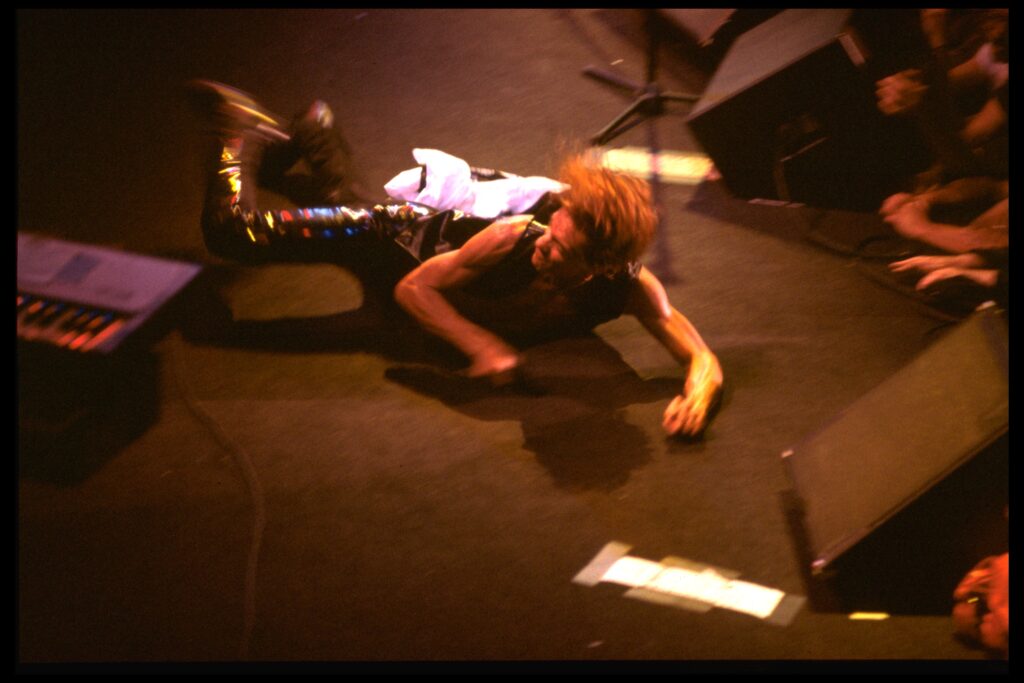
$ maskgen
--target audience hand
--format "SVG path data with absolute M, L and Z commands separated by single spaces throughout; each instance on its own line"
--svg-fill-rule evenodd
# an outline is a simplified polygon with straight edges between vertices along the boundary
M 890 263 L 889 268 L 895 273 L 906 272 L 916 270 L 928 273 L 944 268 L 977 268 L 984 265 L 984 261 L 979 255 L 972 253 L 964 253 L 966 254 L 917 256 Z
M 952 267 L 946 267 L 930 272 L 920 279 L 914 289 L 924 291 L 940 283 L 959 277 L 965 278 L 983 287 L 990 288 L 995 287 L 998 277 L 998 271 L 989 269 L 983 269 Z
M 910 193 L 902 192 L 890 196 L 885 199 L 882 204 L 879 213 L 883 216 L 887 216 L 893 214 L 905 204 L 915 199 L 915 195 Z
M 886 115 L 894 115 L 906 113 L 916 108 L 922 100 L 927 88 L 921 81 L 921 72 L 917 68 L 896 73 L 877 82 L 876 92 L 879 110 Z

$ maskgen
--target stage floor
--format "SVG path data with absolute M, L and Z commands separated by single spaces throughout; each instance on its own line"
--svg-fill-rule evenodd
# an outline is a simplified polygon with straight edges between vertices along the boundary
M 525 350 L 532 391 L 491 390 L 459 377 L 451 355 L 418 335 L 397 339 L 351 327 L 363 293 L 352 273 L 330 264 L 241 266 L 208 255 L 199 232 L 207 143 L 181 87 L 191 77 L 236 84 L 288 116 L 316 97 L 328 101 L 353 148 L 362 183 L 380 195 L 387 179 L 413 165 L 413 147 L 438 148 L 481 166 L 527 175 L 553 175 L 564 144 L 586 140 L 626 107 L 629 98 L 580 75 L 584 65 L 610 66 L 641 80 L 645 58 L 636 15 L 608 10 L 335 10 L 91 12 L 18 12 L 18 230 L 200 263 L 206 270 L 153 344 L 148 419 L 112 410 L 78 451 L 21 454 L 18 488 L 19 660 L 24 663 L 100 662 L 603 661 L 984 660 L 954 638 L 946 597 L 982 552 L 1003 552 L 1009 537 L 996 507 L 994 545 L 966 549 L 941 571 L 914 579 L 940 598 L 873 621 L 850 620 L 851 602 L 831 610 L 811 601 L 784 627 L 722 608 L 700 613 L 623 597 L 622 586 L 579 586 L 571 581 L 609 541 L 629 544 L 633 555 L 655 561 L 672 555 L 738 572 L 741 579 L 804 597 L 810 592 L 779 496 L 789 487 L 779 457 L 933 343 L 950 321 L 888 282 L 883 260 L 859 259 L 806 238 L 809 231 L 841 241 L 878 234 L 878 249 L 904 249 L 874 214 L 751 205 L 710 181 L 661 184 L 662 232 L 645 260 L 722 361 L 727 387 L 722 409 L 701 441 L 665 439 L 660 414 L 681 387 L 680 369 L 635 320 L 622 318 L 588 336 L 541 344 Z M 700 154 L 685 124 L 686 107 L 676 107 L 611 144 Z M 688 63 L 683 50 L 666 49 L 659 80 L 668 89 L 700 92 L 709 75 Z M 31 384 L 42 369 L 20 366 L 20 381 Z

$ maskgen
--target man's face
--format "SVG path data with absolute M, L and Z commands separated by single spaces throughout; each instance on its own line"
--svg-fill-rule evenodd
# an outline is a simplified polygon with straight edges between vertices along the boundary
M 531 260 L 533 266 L 539 272 L 565 276 L 575 275 L 591 270 L 583 255 L 583 249 L 586 242 L 585 236 L 576 229 L 570 215 L 566 209 L 561 208 L 552 215 L 548 231 L 535 241 L 535 248 Z

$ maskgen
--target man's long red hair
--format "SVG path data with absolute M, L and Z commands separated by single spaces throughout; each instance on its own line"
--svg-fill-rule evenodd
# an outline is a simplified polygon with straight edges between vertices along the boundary
M 569 213 L 577 230 L 581 231 L 587 239 L 584 256 L 594 267 L 618 269 L 639 258 L 653 239 L 657 224 L 657 216 L 652 204 L 651 192 L 648 183 L 640 179 L 602 167 L 582 154 L 577 154 L 568 158 L 562 165 L 558 179 L 570 187 L 561 194 L 562 205 Z

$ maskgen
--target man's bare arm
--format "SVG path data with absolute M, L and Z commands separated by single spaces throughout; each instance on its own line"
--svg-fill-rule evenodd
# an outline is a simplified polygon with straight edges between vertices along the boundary
M 968 145 L 980 145 L 993 136 L 1007 124 L 1007 118 L 1002 106 L 996 98 L 990 98 L 982 108 L 974 115 L 969 118 L 960 134 Z
M 884 219 L 900 234 L 905 237 L 929 244 L 948 252 L 959 253 L 980 250 L 1007 248 L 1009 240 L 1008 227 L 1009 217 L 1008 199 L 1003 199 L 965 227 L 934 222 L 929 218 L 928 203 L 920 201 L 912 201 L 904 205 L 897 211 Z
M 709 411 L 718 395 L 723 380 L 722 369 L 716 356 L 712 353 L 690 321 L 671 305 L 663 287 L 656 277 L 646 269 L 642 269 L 627 307 L 627 312 L 635 316 L 644 326 L 670 353 L 680 364 L 689 366 L 683 393 L 675 398 L 665 411 L 663 426 L 668 433 L 699 434 L 706 425 Z
M 426 261 L 399 282 L 394 291 L 396 301 L 428 331 L 444 339 L 458 348 L 472 361 L 468 375 L 475 377 L 489 376 L 499 381 L 509 380 L 518 362 L 517 351 L 492 333 L 464 318 L 447 300 L 443 292 L 464 286 L 498 263 L 512 250 L 529 221 L 529 217 L 511 217 L 496 222 L 473 237 L 457 250 L 436 256 Z
M 979 62 L 976 54 L 970 58 L 948 70 L 947 79 L 952 88 L 963 90 L 974 87 L 980 87 L 988 83 L 988 75 L 983 67 Z
M 926 201 L 929 205 L 966 203 L 975 201 L 993 204 L 1009 196 L 1009 181 L 980 176 L 956 179 L 942 186 L 921 193 L 917 198 Z

